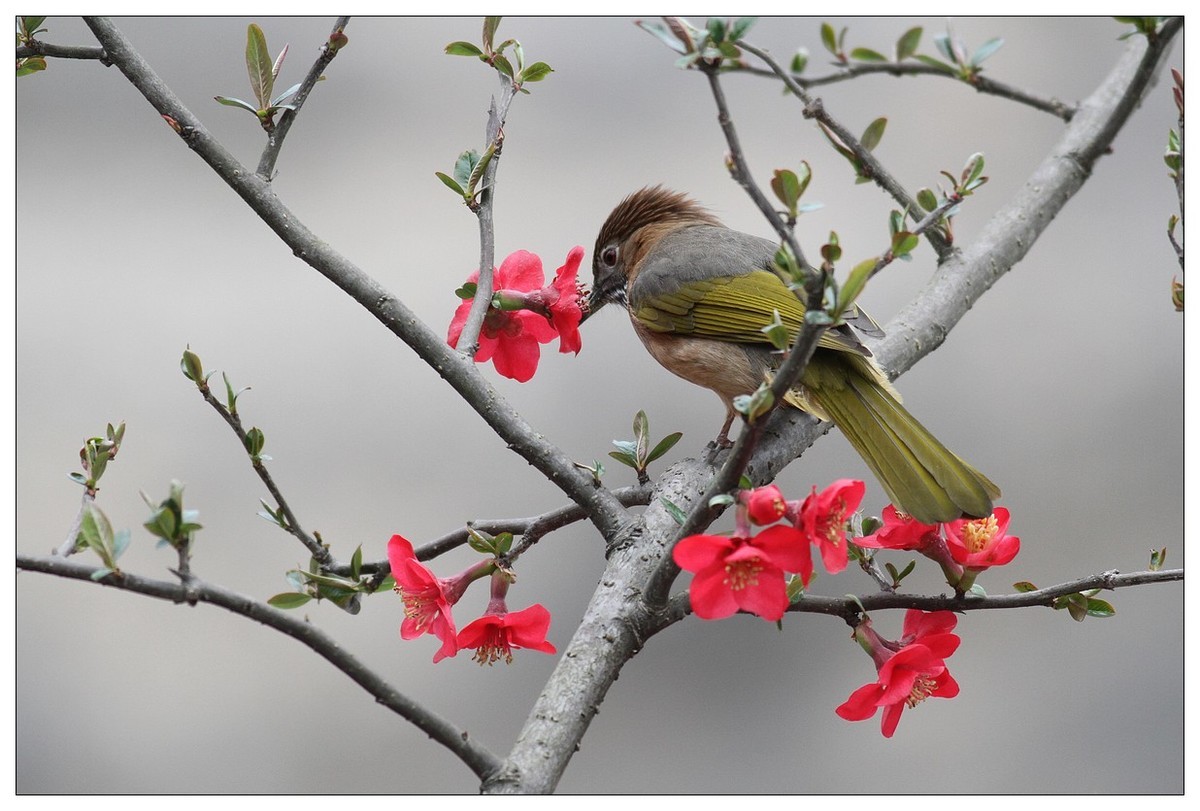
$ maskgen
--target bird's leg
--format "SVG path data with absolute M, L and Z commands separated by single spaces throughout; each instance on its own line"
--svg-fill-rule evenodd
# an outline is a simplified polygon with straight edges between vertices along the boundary
M 733 446 L 734 443 L 727 437 L 737 413 L 734 409 L 729 409 L 726 419 L 714 443 L 717 449 L 727 449 Z

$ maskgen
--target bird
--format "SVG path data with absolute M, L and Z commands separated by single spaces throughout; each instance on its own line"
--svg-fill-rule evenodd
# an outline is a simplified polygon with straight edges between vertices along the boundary
M 641 188 L 621 200 L 601 226 L 593 251 L 593 285 L 587 300 L 587 319 L 610 302 L 624 306 L 644 347 L 663 367 L 684 379 L 715 392 L 727 408 L 726 420 L 717 439 L 717 447 L 729 447 L 728 432 L 737 413 L 733 399 L 755 391 L 782 361 L 763 329 L 778 315 L 794 340 L 805 314 L 804 304 L 772 269 L 777 243 L 725 227 L 715 216 L 687 195 L 658 186 Z M 859 312 L 824 333 L 798 384 L 785 395 L 785 403 L 836 425 L 877 478 L 897 510 L 926 525 L 989 516 L 1001 491 L 992 481 L 948 449 L 902 406 L 901 397 L 857 334 L 876 336 L 884 334 L 867 314 Z

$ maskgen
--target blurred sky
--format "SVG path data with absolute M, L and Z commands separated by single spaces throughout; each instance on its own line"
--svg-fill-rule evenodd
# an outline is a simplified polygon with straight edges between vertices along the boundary
M 535 515 L 565 501 L 402 343 L 286 248 L 178 138 L 116 70 L 91 62 L 52 60 L 47 71 L 17 82 L 17 549 L 44 554 L 62 542 L 79 505 L 78 448 L 110 422 L 127 422 L 127 442 L 104 478 L 98 504 L 135 538 L 121 567 L 165 580 L 173 561 L 140 526 L 147 514 L 139 489 L 160 500 L 174 477 L 186 482 L 185 503 L 202 515 L 193 565 L 198 576 L 262 599 L 288 588 L 283 573 L 308 561 L 297 542 L 254 515 L 265 492 L 232 434 L 178 371 L 185 345 L 240 388 L 243 419 L 264 429 L 272 473 L 306 528 L 319 531 L 343 560 L 359 545 L 375 561 L 397 531 L 419 544 L 474 519 Z M 907 712 L 894 739 L 881 738 L 877 720 L 846 724 L 832 710 L 875 672 L 838 620 L 790 615 L 781 631 L 752 616 L 707 624 L 693 617 L 658 636 L 622 671 L 559 787 L 562 792 L 1180 792 L 1183 787 L 1182 585 L 1172 584 L 1110 593 L 1118 615 L 1079 623 L 1049 609 L 967 613 L 958 624 L 963 643 L 950 665 L 963 693 Z M 978 303 L 939 350 L 898 381 L 911 412 L 1001 486 L 1023 549 L 1014 564 L 979 579 L 993 593 L 1020 579 L 1045 586 L 1109 569 L 1142 570 L 1152 547 L 1168 546 L 1168 565 L 1183 565 L 1183 320 L 1169 305 L 1170 278 L 1180 272 L 1164 228 L 1179 205 L 1161 157 L 1176 116 L 1168 77 L 1161 80 L 1085 185 L 1021 263 Z M 477 781 L 458 761 L 293 640 L 210 606 L 184 608 L 89 584 L 27 573 L 16 577 L 16 783 L 18 792 L 474 792 Z M 389 288 L 441 333 L 457 303 L 453 291 L 478 264 L 477 221 L 436 179 L 464 148 L 481 149 L 493 74 L 480 61 L 443 55 L 447 42 L 479 39 L 479 18 L 353 18 L 348 43 L 306 105 L 279 159 L 276 193 L 311 229 Z M 556 71 L 512 105 L 496 191 L 496 257 L 531 249 L 553 271 L 576 243 L 590 249 L 606 213 L 628 192 L 655 182 L 692 193 L 733 227 L 769 236 L 769 228 L 723 167 L 724 143 L 704 78 L 673 68 L 674 54 L 624 18 L 509 18 L 499 30 Z M 912 191 L 983 151 L 990 181 L 955 218 L 955 237 L 965 246 L 1055 144 L 1064 126 L 1053 117 L 940 78 L 868 77 L 819 89 L 828 111 L 857 133 L 881 114 L 890 122 L 876 155 Z M 601 460 L 644 408 L 656 437 L 680 429 L 685 439 L 653 469 L 704 449 L 724 416 L 717 398 L 667 374 L 642 350 L 623 314 L 608 311 L 587 324 L 579 357 L 549 351 L 527 385 L 484 372 L 537 429 L 579 461 Z M 498 753 L 506 751 L 555 662 L 552 656 L 520 652 L 510 667 L 479 668 L 466 654 L 433 667 L 434 640 L 398 641 L 401 603 L 388 593 L 368 599 L 358 617 L 311 603 L 304 613 L 404 692 L 450 717 Z M 723 81 L 755 177 L 808 160 L 815 174 L 798 234 L 810 254 L 836 229 L 850 265 L 884 249 L 891 200 L 872 185 L 854 185 L 851 171 L 773 80 L 733 75 Z M 162 78 L 244 164 L 254 167 L 265 136 L 247 112 L 215 104 L 213 95 L 250 97 L 243 58 L 247 18 L 123 18 L 118 24 Z M 998 35 L 1006 44 L 985 65 L 992 78 L 1072 103 L 1091 93 L 1121 53 L 1124 27 L 1108 18 L 963 18 L 950 23 L 971 49 Z M 557 531 L 521 560 L 510 606 L 541 602 L 554 613 L 550 641 L 565 647 L 603 567 L 603 543 L 588 524 Z M 867 511 L 880 512 L 885 496 L 836 431 L 780 476 L 791 498 L 844 475 L 868 479 Z M 259 18 L 273 52 L 291 43 L 280 86 L 300 81 L 330 30 L 333 18 Z M 934 266 L 925 246 L 872 282 L 861 301 L 882 324 L 916 293 Z M 816 19 L 761 19 L 747 38 L 783 58 L 806 46 L 814 76 L 829 71 Z M 853 18 L 846 43 L 887 52 L 909 26 L 924 25 L 923 54 L 946 19 Z M 45 42 L 92 44 L 81 21 L 51 17 Z M 819 593 L 870 592 L 867 577 L 853 571 L 816 581 Z M 458 607 L 460 626 L 482 609 L 487 595 L 475 588 Z M 462 549 L 434 565 L 445 576 L 472 561 Z M 920 565 L 912 588 L 940 592 L 936 574 Z M 609 459 L 607 484 L 631 484 L 634 475 Z M 876 627 L 898 636 L 901 615 L 881 614 Z

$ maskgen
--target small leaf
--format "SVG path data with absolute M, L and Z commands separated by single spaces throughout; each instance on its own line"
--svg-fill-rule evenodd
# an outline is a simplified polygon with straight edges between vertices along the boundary
M 272 65 L 263 31 L 257 24 L 251 23 L 247 30 L 246 61 L 252 92 L 258 103 L 259 110 L 269 106 L 273 86 Z
M 471 43 L 463 41 L 456 41 L 445 46 L 444 52 L 449 55 L 468 56 L 482 56 L 482 52 L 479 47 Z
M 870 152 L 873 151 L 880 141 L 884 133 L 886 127 L 887 121 L 886 117 L 881 117 L 874 120 L 866 129 L 860 139 L 863 148 Z
M 272 82 L 276 81 L 286 56 L 290 47 L 290 43 L 285 45 L 273 63 L 271 72 Z
M 926 213 L 931 212 L 938 207 L 938 203 L 937 198 L 931 190 L 923 187 L 917 192 L 916 201 Z
M 803 72 L 807 64 L 808 58 L 808 54 L 807 49 L 800 48 L 792 59 L 789 68 L 790 72 L 794 74 L 799 74 Z
M 878 257 L 872 257 L 857 264 L 852 270 L 840 289 L 838 297 L 839 314 L 844 316 L 862 291 L 878 261 Z
M 472 299 L 475 297 L 477 289 L 477 284 L 474 282 L 465 282 L 461 287 L 455 290 L 455 295 L 464 300 Z
M 493 47 L 494 37 L 502 18 L 501 16 L 486 16 L 483 25 L 483 44 L 486 51 L 492 51 Z
M 1166 546 L 1158 550 L 1151 549 L 1149 569 L 1152 571 L 1156 571 L 1161 570 L 1165 562 L 1166 554 Z
M 435 172 L 435 175 L 449 188 L 461 196 L 466 196 L 462 187 L 452 178 L 441 172 Z
M 714 495 L 708 502 L 709 507 L 726 507 L 735 503 L 736 499 L 731 495 L 727 493 Z
M 532 64 L 522 70 L 518 80 L 520 83 L 535 82 L 544 80 L 553 70 L 547 63 L 539 61 Z
M 664 497 L 660 497 L 660 501 L 678 525 L 682 526 L 686 522 L 687 516 L 685 512 L 671 501 Z
M 675 432 L 668 435 L 658 442 L 655 446 L 649 453 L 646 458 L 647 463 L 655 461 L 672 448 L 683 436 L 682 432 Z
M 957 72 L 953 65 L 941 61 L 925 55 L 918 54 L 913 57 L 924 64 L 942 71 L 949 74 L 954 74 Z
M 770 182 L 771 187 L 777 197 L 790 213 L 794 214 L 800 196 L 802 192 L 799 179 L 796 173 L 786 169 L 776 169 Z
M 357 579 L 360 577 L 362 560 L 362 547 L 361 543 L 356 549 L 352 556 L 350 564 L 352 578 Z
M 869 48 L 860 47 L 852 50 L 849 56 L 853 59 L 861 61 L 874 62 L 886 62 L 887 58 L 882 54 Z
M 1107 618 L 1115 615 L 1115 609 L 1109 602 L 1102 600 L 1088 597 L 1086 615 L 1101 618 Z
M 503 75 L 513 78 L 513 69 L 509 61 L 504 57 L 498 54 L 493 57 L 494 67 Z
M 742 38 L 757 21 L 758 17 L 741 17 L 735 20 L 729 30 L 728 39 L 736 42 Z
M 919 244 L 919 237 L 907 231 L 898 231 L 893 237 L 891 250 L 894 256 L 900 257 L 911 253 Z
M 1013 589 L 1020 593 L 1024 593 L 1036 591 L 1037 587 L 1029 581 L 1020 581 L 1013 584 Z
M 220 103 L 227 106 L 236 106 L 247 110 L 257 115 L 259 109 L 251 104 L 242 100 L 235 98 L 220 96 L 215 96 L 214 99 Z
M 297 592 L 286 592 L 276 595 L 268 599 L 268 604 L 276 608 L 285 610 L 297 608 L 303 606 L 312 599 L 310 595 Z
M 688 49 L 671 30 L 661 23 L 639 20 L 634 24 L 656 37 L 674 51 L 680 54 L 684 54 L 688 53 Z
M 973 67 L 977 67 L 984 61 L 997 51 L 1004 43 L 1003 38 L 994 38 L 986 42 L 977 49 L 971 58 L 970 63 Z
M 19 77 L 46 70 L 47 64 L 44 57 L 39 55 L 35 55 L 17 60 L 16 76 Z
M 822 23 L 820 30 L 820 35 L 822 43 L 827 50 L 835 56 L 838 56 L 838 52 L 835 32 L 832 26 L 828 23 Z
M 905 32 L 898 40 L 896 46 L 896 58 L 898 62 L 903 60 L 915 54 L 917 48 L 923 31 L 922 27 L 914 27 Z
M 271 108 L 286 107 L 280 103 L 285 99 L 295 94 L 300 88 L 303 83 L 296 83 L 270 101 L 271 102 Z M 286 109 L 294 109 L 293 107 L 287 106 Z

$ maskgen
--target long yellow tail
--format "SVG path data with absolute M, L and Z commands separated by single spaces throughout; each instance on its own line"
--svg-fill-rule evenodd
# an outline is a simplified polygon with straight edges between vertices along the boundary
M 1000 489 L 985 476 L 946 448 L 900 404 L 898 396 L 870 360 L 848 352 L 818 352 L 812 359 L 802 379 L 807 396 L 789 397 L 789 402 L 834 422 L 874 473 L 897 509 L 926 524 L 947 522 L 964 516 L 984 517 L 992 513 L 992 500 L 1000 496 Z

